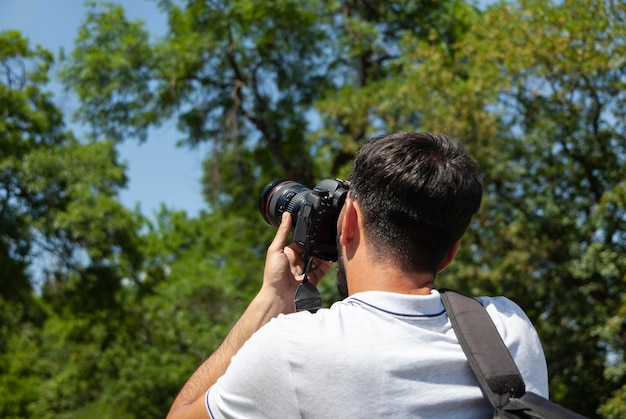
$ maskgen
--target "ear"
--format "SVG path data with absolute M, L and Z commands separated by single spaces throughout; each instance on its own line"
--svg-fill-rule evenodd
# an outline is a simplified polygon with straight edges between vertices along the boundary
M 343 211 L 339 227 L 341 235 L 340 233 L 339 241 L 342 246 L 347 246 L 355 237 L 358 233 L 358 225 L 360 213 L 357 205 L 355 201 L 349 197 L 347 197 L 344 203 L 342 211 Z
M 450 264 L 454 259 L 460 247 L 460 240 L 457 240 L 446 255 L 440 264 L 437 270 L 438 273 L 442 271 L 447 267 L 450 265 Z

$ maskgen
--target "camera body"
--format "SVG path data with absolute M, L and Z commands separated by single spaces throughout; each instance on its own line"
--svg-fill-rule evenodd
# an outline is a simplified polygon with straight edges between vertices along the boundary
M 285 211 L 292 213 L 292 230 L 294 234 L 294 242 L 303 247 L 307 253 L 324 260 L 336 261 L 338 256 L 337 243 L 337 221 L 350 187 L 349 182 L 341 179 L 325 179 L 316 184 L 313 189 L 309 189 L 305 186 L 294 181 L 278 179 L 271 182 L 263 189 L 260 199 L 259 208 L 266 222 L 277 227 Z

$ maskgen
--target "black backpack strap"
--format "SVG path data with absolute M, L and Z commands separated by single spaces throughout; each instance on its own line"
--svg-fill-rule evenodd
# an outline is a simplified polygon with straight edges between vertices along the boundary
M 525 383 L 510 353 L 488 313 L 478 300 L 452 290 L 440 289 L 440 294 L 455 333 L 486 397 L 497 411 L 508 402 L 510 398 L 519 398 L 525 393 Z
M 480 384 L 482 391 L 493 407 L 496 418 L 512 418 L 587 419 L 586 417 L 570 410 L 534 393 L 525 391 L 525 383 L 511 355 L 498 332 L 490 316 L 478 300 L 451 290 L 441 289 L 439 291 L 453 328 L 472 369 Z

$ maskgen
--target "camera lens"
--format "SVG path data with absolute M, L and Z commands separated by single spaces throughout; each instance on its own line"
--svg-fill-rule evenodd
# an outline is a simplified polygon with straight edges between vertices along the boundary
M 281 221 L 282 213 L 286 211 L 296 215 L 305 201 L 307 195 L 311 190 L 305 186 L 296 182 L 282 179 L 278 179 L 271 182 L 264 188 L 261 194 L 259 205 L 260 212 L 267 223 L 277 227 Z M 292 228 L 296 222 L 296 217 L 292 218 Z

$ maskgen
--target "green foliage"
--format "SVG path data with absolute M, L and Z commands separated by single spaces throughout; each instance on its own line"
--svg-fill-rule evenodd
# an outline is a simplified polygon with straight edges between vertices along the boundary
M 626 298 L 623 291 L 626 278 L 626 88 L 626 9 L 619 2 L 526 0 L 494 4 L 481 11 L 465 1 L 227 1 L 157 2 L 168 18 L 169 31 L 160 39 L 151 38 L 140 21 L 130 22 L 118 4 L 90 1 L 75 49 L 64 62 L 60 77 L 81 101 L 76 117 L 93 131 L 89 139 L 80 141 L 64 129 L 64 116 L 44 89 L 54 58 L 13 32 L 0 33 L 0 203 L 0 415 L 4 417 L 163 417 L 184 379 L 216 348 L 260 285 L 265 250 L 275 231 L 258 214 L 259 191 L 272 179 L 286 177 L 311 186 L 322 177 L 348 177 L 353 156 L 364 139 L 384 131 L 427 130 L 443 132 L 461 141 L 484 168 L 485 199 L 480 213 L 468 231 L 456 263 L 442 274 L 438 284 L 477 294 L 506 294 L 527 311 L 542 337 L 550 370 L 552 398 L 591 417 L 623 418 L 626 375 Z M 118 163 L 116 144 L 129 139 L 146 140 L 149 129 L 173 119 L 178 123 L 181 145 L 211 144 L 202 184 L 211 210 L 195 218 L 164 208 L 150 220 L 123 207 L 116 196 L 126 182 L 124 166 Z M 331 277 L 320 286 L 326 306 L 337 298 Z
M 79 109 L 78 113 L 85 121 L 106 120 L 111 123 L 101 129 L 93 129 L 96 136 L 102 135 L 119 140 L 125 135 L 138 135 L 140 139 L 145 140 L 147 127 L 154 124 L 156 120 L 164 116 L 152 99 L 150 86 L 151 68 L 154 64 L 155 57 L 147 46 L 148 38 L 140 22 L 131 23 L 127 21 L 122 8 L 109 3 L 105 12 L 98 14 L 99 7 L 97 2 L 88 2 L 89 7 L 85 23 L 80 29 L 72 57 L 79 57 L 85 67 L 78 73 L 65 72 L 60 74 L 72 87 L 79 97 L 92 98 L 98 103 L 97 109 Z M 116 126 L 124 127 L 129 130 L 118 130 Z
M 361 142 L 371 130 L 366 121 L 346 122 L 334 132 L 326 131 L 312 138 L 312 125 L 319 118 L 316 102 L 341 88 L 362 87 L 397 73 L 399 69 L 386 65 L 395 53 L 395 45 L 403 34 L 416 32 L 423 37 L 434 26 L 447 38 L 454 39 L 463 28 L 454 15 L 465 3 L 453 1 L 443 3 L 406 0 L 399 2 L 358 2 L 273 0 L 260 2 L 242 1 L 213 1 L 210 6 L 194 1 L 160 3 L 169 18 L 169 31 L 165 38 L 149 43 L 147 34 L 134 23 L 127 21 L 120 7 L 104 3 L 91 8 L 74 52 L 64 67 L 63 77 L 81 99 L 80 119 L 114 138 L 135 135 L 142 139 L 149 125 L 161 123 L 165 117 L 176 117 L 185 144 L 212 143 L 212 150 L 206 172 L 206 196 L 212 206 L 237 210 L 241 202 L 254 206 L 249 190 L 259 190 L 273 178 L 284 177 L 312 186 L 318 179 L 337 173 L 349 161 L 354 150 L 346 150 L 336 141 L 344 136 Z M 244 192 L 228 179 L 234 173 L 255 186 Z M 317 170 L 322 158 L 329 158 L 331 173 Z M 121 59 L 101 65 L 99 57 L 117 57 Z M 131 57 L 126 53 L 131 48 L 141 52 Z M 111 105 L 124 109 L 121 113 L 113 112 Z
M 117 153 L 112 142 L 80 142 L 64 129 L 63 117 L 44 88 L 53 59 L 49 53 L 38 48 L 31 50 L 26 39 L 13 32 L 2 32 L 0 36 L 1 79 L 0 86 L 3 119 L 0 123 L 0 219 L 0 245 L 3 268 L 0 277 L 1 328 L 0 333 L 0 414 L 4 417 L 52 417 L 78 409 L 96 397 L 109 367 L 102 364 L 100 354 L 114 339 L 119 318 L 114 315 L 120 307 L 116 299 L 121 290 L 122 276 L 131 275 L 143 258 L 137 253 L 138 235 L 142 219 L 123 208 L 115 196 L 126 181 L 123 167 L 117 163 Z

